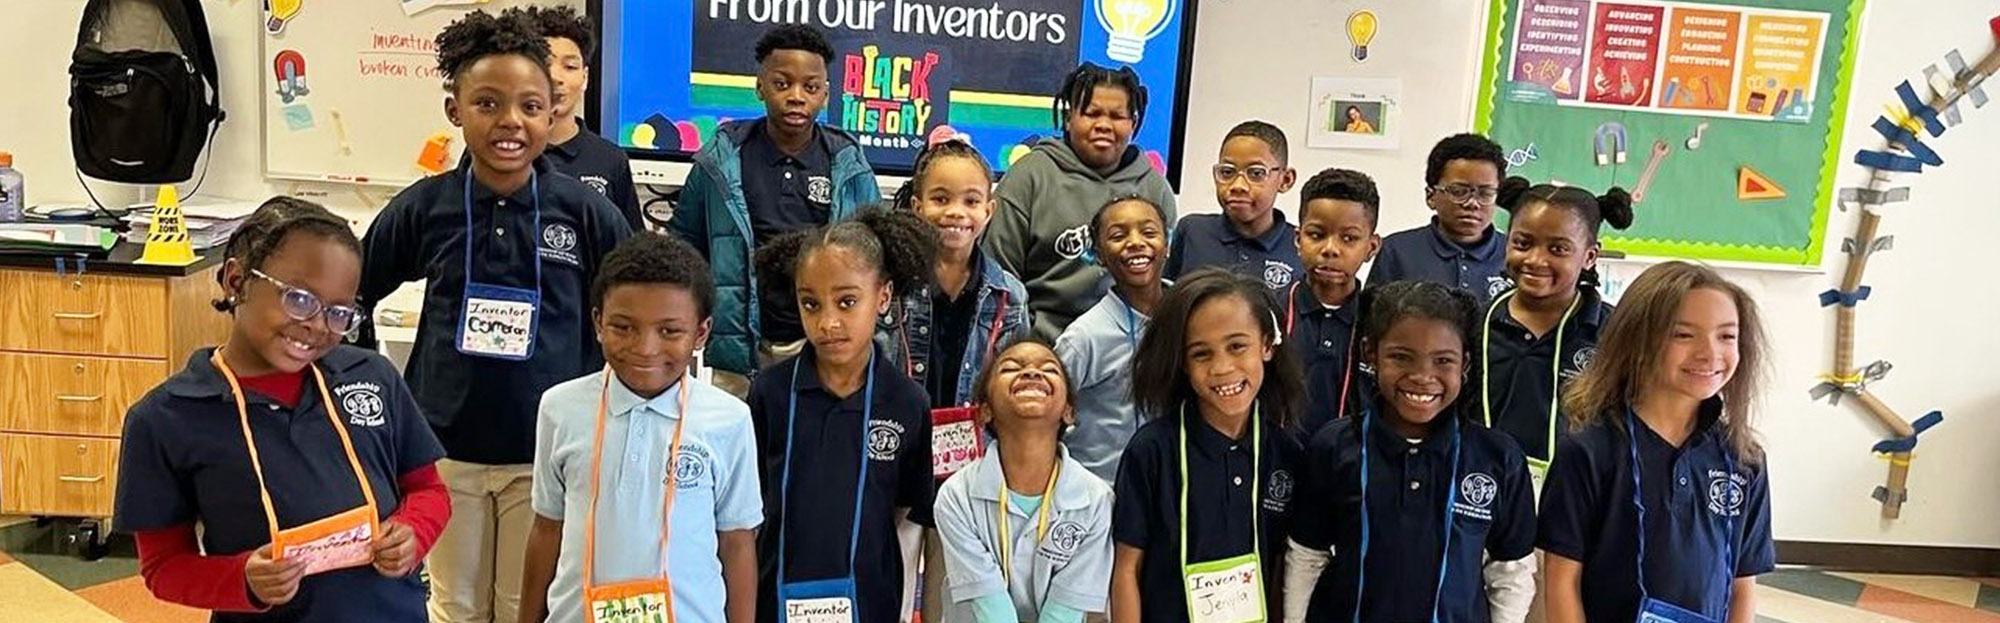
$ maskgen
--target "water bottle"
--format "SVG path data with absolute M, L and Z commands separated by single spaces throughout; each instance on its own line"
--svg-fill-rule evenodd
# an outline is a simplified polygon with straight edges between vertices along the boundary
M 24 178 L 21 173 L 12 168 L 13 158 L 10 153 L 0 151 L 0 223 L 21 222 L 24 217 Z

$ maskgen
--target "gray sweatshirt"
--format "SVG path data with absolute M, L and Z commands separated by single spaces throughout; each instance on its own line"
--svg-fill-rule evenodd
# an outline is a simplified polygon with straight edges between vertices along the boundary
M 1026 287 L 1034 334 L 1052 341 L 1077 317 L 1097 303 L 1109 288 L 1106 271 L 1086 257 L 1091 246 L 1090 223 L 1099 208 L 1114 198 L 1134 195 L 1152 199 L 1164 209 L 1169 228 L 1176 221 L 1175 195 L 1166 180 L 1135 147 L 1129 147 L 1120 167 L 1107 176 L 1100 174 L 1081 162 L 1067 143 L 1060 138 L 1044 138 L 1010 168 L 996 187 L 997 209 L 984 237 L 984 249 L 1005 268 L 1020 277 Z

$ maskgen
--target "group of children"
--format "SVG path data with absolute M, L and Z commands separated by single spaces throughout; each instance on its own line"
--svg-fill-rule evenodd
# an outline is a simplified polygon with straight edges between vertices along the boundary
M 932 144 L 886 206 L 858 143 L 821 123 L 832 47 L 810 27 L 778 26 L 755 45 L 765 117 L 724 123 L 698 155 L 666 234 L 645 233 L 618 150 L 575 124 L 591 30 L 572 9 L 472 12 L 437 37 L 450 121 L 464 129 L 468 155 L 458 169 L 418 182 L 392 200 L 361 239 L 321 206 L 283 197 L 266 202 L 228 242 L 220 277 L 233 330 L 130 410 L 121 457 L 116 527 L 137 536 L 146 583 L 162 599 L 216 611 L 217 621 L 897 623 L 922 614 L 949 622 L 1522 621 L 1542 595 L 1549 622 L 1751 621 L 1751 578 L 1772 568 L 1768 481 L 1751 422 L 1764 346 L 1754 302 L 1708 268 L 1668 261 L 1638 276 L 1615 311 L 1596 291 L 1599 228 L 1632 223 L 1629 197 L 1509 178 L 1498 146 L 1475 134 L 1447 137 L 1431 151 L 1425 179 L 1431 224 L 1381 238 L 1377 185 L 1359 171 L 1329 168 L 1304 180 L 1295 226 L 1274 205 L 1298 182 L 1281 129 L 1252 120 L 1228 132 L 1212 171 L 1222 213 L 1176 220 L 1172 190 L 1129 141 L 1145 116 L 1146 90 L 1132 71 L 1085 65 L 1066 77 L 1054 110 L 1063 134 L 1039 142 L 994 185 L 987 158 L 962 141 Z M 404 375 L 366 349 L 344 344 L 386 294 L 425 279 L 423 320 Z M 961 457 L 932 442 L 948 426 L 984 442 Z M 1505 233 L 1491 224 L 1496 206 L 1512 215 Z

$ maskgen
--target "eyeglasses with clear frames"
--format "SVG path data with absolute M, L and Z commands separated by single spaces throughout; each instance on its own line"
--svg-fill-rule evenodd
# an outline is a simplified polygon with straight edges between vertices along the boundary
M 359 329 L 364 316 L 358 308 L 344 305 L 326 305 L 313 293 L 278 280 L 257 269 L 251 269 L 249 274 L 273 284 L 279 291 L 281 304 L 288 317 L 301 322 L 309 321 L 317 317 L 323 317 L 328 329 L 339 334 L 348 335 Z
M 1492 205 L 1497 199 L 1498 188 L 1493 186 L 1454 185 L 1434 186 L 1430 187 L 1433 191 L 1441 193 L 1454 202 L 1462 205 L 1477 202 L 1484 205 Z
M 1241 168 L 1231 164 L 1216 164 L 1212 169 L 1212 174 L 1216 185 L 1226 185 L 1232 183 L 1239 175 L 1245 178 L 1252 184 L 1262 184 L 1274 174 L 1275 170 L 1260 164 L 1255 164 Z

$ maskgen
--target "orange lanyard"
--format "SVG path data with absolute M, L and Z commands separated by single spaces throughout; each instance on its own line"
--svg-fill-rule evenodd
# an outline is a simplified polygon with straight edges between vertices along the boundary
M 585 558 L 583 564 L 583 586 L 592 588 L 595 562 L 598 499 L 601 488 L 601 462 L 608 401 L 608 386 L 614 374 L 607 366 L 603 373 L 604 378 L 596 413 L 591 468 L 591 498 L 585 532 Z M 685 371 L 678 382 L 680 386 L 676 422 L 669 455 L 665 459 L 666 477 L 662 508 L 662 528 L 660 534 L 661 577 L 667 579 L 667 595 L 671 600 L 671 587 L 670 574 L 664 572 L 668 563 L 668 540 L 670 532 L 672 504 L 678 487 L 676 461 L 680 451 L 683 431 L 688 417 L 689 377 Z M 669 620 L 673 616 L 669 606 Z
M 222 374 L 230 387 L 239 416 L 242 432 L 258 482 L 261 501 L 270 533 L 275 541 L 280 531 L 274 507 L 261 466 L 261 462 L 251 429 L 245 396 L 235 373 L 221 356 L 222 348 L 217 348 L 211 355 L 211 361 Z M 371 510 L 370 520 L 374 519 L 371 511 L 377 507 L 371 485 L 359 461 L 349 434 L 334 412 L 337 407 L 328 389 L 323 375 L 316 365 L 308 364 L 322 398 L 325 414 L 340 439 L 348 461 L 358 480 L 367 508 Z

